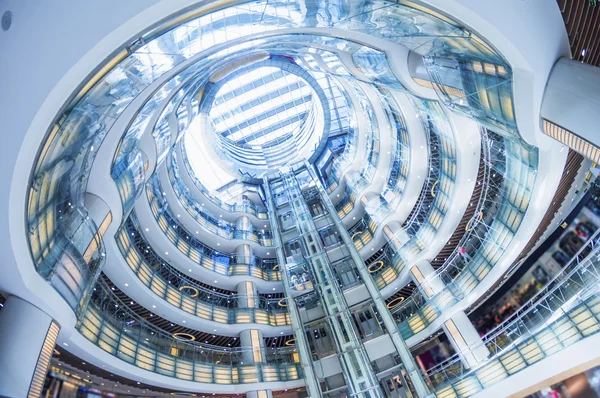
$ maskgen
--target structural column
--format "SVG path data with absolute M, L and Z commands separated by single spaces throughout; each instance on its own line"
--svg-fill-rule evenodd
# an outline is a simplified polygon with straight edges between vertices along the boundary
M 253 255 L 253 251 L 251 246 L 248 244 L 243 244 L 236 247 L 236 253 L 235 251 L 236 256 L 235 263 L 238 264 L 252 264 Z
M 246 393 L 246 397 L 249 398 L 271 398 L 273 397 L 272 392 L 271 390 L 261 390 L 259 391 L 250 391 Z
M 50 316 L 31 304 L 15 296 L 9 296 L 0 315 L 0 376 L 0 396 L 13 397 L 40 397 L 60 327 Z
M 412 279 L 415 283 L 425 294 L 428 299 L 442 290 L 445 286 L 442 280 L 436 275 L 435 270 L 427 260 L 419 260 L 410 270 L 410 274 Z
M 569 147 L 596 162 L 600 162 L 600 138 L 597 132 L 600 121 L 600 114 L 598 110 L 600 106 L 600 68 L 589 65 L 567 58 L 561 58 L 555 64 L 548 80 L 544 94 L 541 111 L 544 132 Z
M 250 231 L 253 229 L 252 225 L 248 216 L 239 216 L 241 217 L 237 218 L 235 226 L 237 231 Z
M 266 358 L 266 352 L 263 335 L 262 331 L 255 329 L 248 329 L 240 332 L 240 343 L 243 350 L 242 355 L 243 365 L 258 364 L 265 362 Z M 248 393 L 247 397 L 272 397 L 272 392 L 269 390 L 261 390 L 259 391 L 255 391 Z M 262 382 L 262 369 L 259 365 L 257 368 L 258 376 L 257 382 Z
M 242 355 L 243 365 L 260 363 L 264 362 L 266 353 L 264 343 L 263 334 L 261 330 L 255 329 L 249 329 L 241 331 L 240 335 L 240 344 L 243 350 Z
M 238 308 L 255 308 L 259 307 L 259 297 L 257 289 L 256 284 L 250 281 L 239 282 L 236 288 L 238 299 Z
M 404 246 L 410 239 L 410 238 L 406 232 L 398 221 L 392 221 L 384 226 L 383 231 L 386 237 L 388 243 L 389 243 L 397 250 Z
M 443 324 L 443 329 L 456 352 L 459 353 L 461 360 L 466 367 L 470 368 L 487 359 L 489 355 L 489 351 L 483 342 L 477 331 L 465 313 L 462 311 L 455 314 Z M 412 267 L 410 272 L 413 280 L 427 299 L 444 290 L 445 284 L 436 273 L 429 261 L 421 260 Z M 446 299 L 453 299 L 453 295 L 449 294 Z
M 443 324 L 443 329 L 449 339 L 455 350 L 459 355 L 463 364 L 469 368 L 473 367 L 489 358 L 490 353 L 487 347 L 484 343 L 479 334 L 465 313 L 462 311 L 455 314 Z

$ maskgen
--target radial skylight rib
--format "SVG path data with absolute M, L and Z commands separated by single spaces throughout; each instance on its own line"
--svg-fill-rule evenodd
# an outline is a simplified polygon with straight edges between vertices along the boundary
M 247 111 L 238 113 L 225 121 L 213 126 L 216 132 L 226 137 L 240 130 L 244 130 L 246 135 L 250 133 L 245 127 L 253 128 L 255 123 L 259 123 L 259 126 L 265 126 L 261 122 L 271 117 L 277 117 L 281 118 L 291 116 L 306 109 L 305 104 L 311 102 L 312 96 L 310 92 L 302 97 L 284 97 L 270 101 L 266 103 L 264 109 L 253 108 Z
M 250 108 L 242 111 L 238 105 L 226 118 L 221 118 L 221 120 L 213 125 L 213 128 L 218 132 L 224 132 L 229 129 L 233 128 L 234 125 L 246 120 L 250 120 L 264 114 L 274 110 L 280 108 L 282 103 L 287 104 L 293 103 L 297 101 L 299 105 L 304 102 L 311 101 L 311 89 L 305 86 L 304 88 L 285 93 L 282 95 L 267 100 L 256 106 Z M 282 110 L 290 109 L 289 107 Z
M 241 132 L 243 137 L 245 137 L 246 142 L 252 141 L 252 136 L 259 137 L 265 134 L 267 134 L 261 130 L 269 129 L 274 125 L 285 120 L 290 120 L 294 116 L 300 114 L 301 111 L 303 115 L 305 115 L 310 106 L 310 102 L 304 102 L 301 104 L 287 104 L 281 105 L 282 109 L 278 109 L 271 117 L 268 113 L 258 115 L 253 119 L 244 121 L 244 122 L 227 130 L 228 133 Z M 287 117 L 283 112 L 286 106 L 293 106 L 295 111 L 292 115 Z M 224 131 L 223 135 L 228 136 Z

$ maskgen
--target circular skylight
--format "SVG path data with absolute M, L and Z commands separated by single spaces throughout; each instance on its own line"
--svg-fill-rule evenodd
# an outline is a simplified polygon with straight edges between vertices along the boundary
M 202 154 L 193 155 L 194 150 L 185 141 L 189 157 L 204 158 L 206 153 L 230 175 L 240 175 L 248 179 L 259 178 L 269 172 L 278 170 L 281 166 L 309 159 L 326 139 L 329 127 L 329 107 L 324 90 L 312 75 L 289 59 L 282 57 L 273 56 L 265 60 L 234 71 L 208 84 L 203 92 L 197 128 L 192 129 L 196 143 L 204 148 Z
M 296 75 L 275 67 L 259 67 L 229 80 L 219 88 L 209 113 L 209 117 L 214 133 L 230 141 L 236 146 L 270 146 L 291 138 L 294 133 L 299 131 L 312 108 L 313 90 L 303 79 Z

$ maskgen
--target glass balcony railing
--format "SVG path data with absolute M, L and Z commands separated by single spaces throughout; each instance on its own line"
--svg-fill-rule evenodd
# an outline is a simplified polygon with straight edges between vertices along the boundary
M 218 251 L 206 245 L 181 228 L 175 217 L 163 206 L 164 202 L 159 200 L 158 194 L 162 198 L 162 192 L 154 192 L 152 185 L 146 184 L 146 190 L 151 210 L 160 229 L 171 243 L 183 254 L 193 262 L 207 269 L 220 274 L 229 276 L 240 275 L 248 275 L 269 281 L 281 281 L 280 271 L 277 270 L 277 263 L 275 259 L 262 259 L 254 255 L 246 256 L 236 256 Z
M 240 198 L 235 198 L 231 199 L 232 203 L 228 203 L 223 200 L 217 195 L 204 186 L 200 180 L 195 176 L 185 150 L 183 147 L 181 151 L 182 157 L 182 161 L 188 175 L 198 190 L 216 205 L 222 209 L 229 212 L 238 212 L 250 214 L 260 219 L 268 219 L 267 209 L 263 206 L 259 206 L 250 200 L 243 197 L 243 193 Z
M 206 230 L 218 236 L 228 239 L 243 239 L 258 243 L 264 246 L 273 246 L 273 238 L 270 230 L 259 230 L 251 224 L 247 224 L 248 230 L 238 228 L 235 223 L 231 223 L 223 220 L 207 211 L 204 207 L 200 205 L 189 189 L 178 176 L 178 167 L 176 158 L 174 153 L 170 156 L 168 168 L 168 174 L 172 184 L 173 189 L 181 204 L 192 218 L 200 224 Z M 151 181 L 151 183 L 158 185 L 157 190 L 161 189 L 159 180 Z M 158 179 L 158 176 L 152 178 Z
M 391 161 L 386 184 L 378 199 L 368 203 L 365 207 L 367 212 L 374 221 L 379 225 L 390 212 L 397 207 L 407 182 L 410 163 L 411 159 L 410 140 L 403 113 L 400 108 L 391 92 L 382 87 L 376 87 L 378 91 L 378 95 L 380 102 L 386 113 L 393 137 L 392 151 L 390 151 L 392 161 Z
M 298 355 L 294 347 L 284 348 L 268 348 L 256 350 L 252 349 L 214 346 L 193 341 L 193 335 L 182 333 L 171 334 L 157 327 L 131 310 L 127 304 L 120 301 L 103 281 L 96 285 L 94 295 L 88 307 L 79 320 L 77 328 L 82 335 L 105 351 L 119 359 L 146 370 L 179 379 L 205 383 L 226 384 L 238 384 L 264 382 L 281 382 L 302 379 L 302 373 Z M 262 360 L 255 363 L 249 363 L 248 358 L 256 359 L 257 355 Z
M 255 230 L 251 224 L 247 230 L 241 229 L 231 223 L 222 220 L 212 215 L 206 211 L 192 198 L 184 196 L 183 189 L 185 189 L 185 185 L 173 185 L 176 195 L 190 201 L 181 204 L 191 213 L 190 215 L 205 229 L 220 237 L 227 239 L 240 239 L 260 244 L 262 246 L 272 247 L 274 243 L 271 231 Z M 156 200 L 160 201 L 161 213 L 171 213 L 169 204 L 163 192 L 158 175 L 153 175 L 147 185 L 152 188 L 146 190 L 148 200 Z M 177 228 L 185 233 L 186 231 L 179 221 L 172 217 Z
M 344 192 L 343 197 L 336 203 L 335 208 L 340 219 L 342 219 L 350 213 L 354 208 L 354 200 L 356 199 L 351 199 L 352 194 L 348 192 Z
M 356 194 L 367 185 L 368 181 L 371 180 L 375 172 L 379 158 L 379 126 L 371 103 L 364 91 L 359 83 L 352 84 L 353 91 L 358 100 L 359 105 L 363 116 L 367 118 L 368 131 L 364 132 L 366 136 L 366 145 L 365 152 L 367 159 L 366 166 L 359 172 L 353 172 L 345 177 L 344 175 L 348 169 L 354 162 L 358 148 L 358 134 L 364 133 L 354 129 L 354 135 L 349 135 L 346 147 L 350 149 L 345 151 L 342 155 L 335 159 L 329 179 L 325 183 L 328 193 L 332 192 L 338 185 L 341 177 L 346 178 L 348 184 L 346 189 L 352 191 Z
M 360 172 L 354 171 L 346 174 L 347 189 L 358 197 L 358 195 L 373 179 L 379 162 L 380 144 L 379 135 L 380 137 L 380 128 L 371 102 L 361 86 L 358 82 L 353 82 L 354 91 L 363 112 L 363 116 L 367 119 L 368 130 L 365 150 L 366 156 L 366 164 L 361 168 Z
M 188 120 L 187 107 L 192 101 L 184 98 L 184 94 L 193 90 L 198 83 L 188 83 L 173 96 L 162 112 L 155 126 L 149 126 L 152 116 L 164 102 L 183 81 L 187 77 L 196 71 L 191 68 L 183 71 L 167 81 L 142 107 L 121 139 L 113 160 L 111 175 L 117 185 L 123 206 L 123 214 L 127 214 L 131 209 L 135 200 L 143 191 L 143 186 L 147 164 L 139 147 L 140 141 L 144 133 L 151 129 L 157 146 L 157 165 L 164 159 L 164 153 L 170 146 L 172 141 L 175 137 L 171 135 L 167 120 L 174 111 L 175 103 L 181 103 L 180 108 L 186 109 L 186 112 L 177 112 L 177 118 L 181 114 Z M 179 123 L 180 134 L 187 125 L 187 121 L 185 124 Z M 189 106 L 193 113 L 197 113 L 197 107 Z
M 469 396 L 498 382 L 582 339 L 600 331 L 600 297 L 597 293 L 600 289 L 600 232 L 596 232 L 565 267 L 543 289 L 538 292 L 516 312 L 482 338 L 483 342 L 470 347 L 427 371 L 425 375 L 436 396 L 451 397 Z M 483 346 L 491 353 L 488 359 L 473 368 L 466 368 L 460 358 Z
M 113 164 L 111 172 L 112 177 L 116 183 L 123 208 L 123 214 L 127 214 L 133 207 L 135 200 L 143 191 L 145 180 L 145 164 L 142 154 L 139 150 L 134 149 L 126 156 L 120 157 L 118 163 Z
M 371 273 L 374 282 L 381 288 L 387 286 L 397 278 L 407 263 L 412 263 L 415 258 L 430 245 L 448 210 L 455 189 L 456 167 L 456 153 L 452 128 L 439 105 L 430 102 L 414 100 L 415 107 L 418 111 L 430 144 L 429 153 L 428 174 L 420 195 L 409 217 L 402 226 L 401 234 L 408 234 L 409 240 L 407 241 L 390 236 L 390 244 L 395 250 L 391 263 Z
M 278 305 L 279 299 L 269 299 L 259 295 L 242 295 L 233 293 L 227 294 L 214 291 L 211 287 L 200 283 L 176 270 L 159 257 L 142 236 L 134 218 L 130 217 L 118 232 L 116 238 L 117 245 L 130 268 L 136 275 L 151 291 L 170 304 L 197 317 L 221 323 L 230 324 L 252 323 L 279 326 L 289 325 L 291 321 L 286 309 Z
M 356 249 L 360 250 L 372 240 L 377 226 L 375 222 L 372 220 L 368 214 L 365 214 L 355 225 L 350 228 L 348 232 L 353 242 Z
M 62 223 L 62 227 L 53 237 L 51 246 L 36 265 L 37 271 L 44 279 L 48 281 L 70 306 L 73 310 L 78 311 L 84 306 L 90 293 L 90 285 L 94 283 L 100 273 L 104 260 L 105 255 L 103 243 L 98 229 L 93 221 L 83 209 L 75 208 L 63 216 L 69 220 Z
M 426 286 L 421 286 L 406 300 L 400 305 L 394 308 L 392 314 L 398 323 L 403 336 L 407 338 L 424 329 L 447 308 L 453 305 L 470 293 L 502 258 L 520 226 L 529 205 L 537 171 L 537 151 L 526 147 L 521 142 L 505 139 L 501 151 L 507 161 L 494 165 L 490 176 L 495 179 L 495 172 L 503 175 L 501 188 L 492 190 L 488 214 L 476 213 L 466 227 L 468 234 L 464 236 L 454 252 L 433 277 L 439 278 L 447 284 L 443 289 L 430 297 L 425 293 Z M 466 254 L 458 252 L 462 247 L 466 247 Z

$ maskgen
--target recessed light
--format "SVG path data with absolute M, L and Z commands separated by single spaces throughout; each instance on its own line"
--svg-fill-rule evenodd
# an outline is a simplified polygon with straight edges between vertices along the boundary
M 123 284 L 127 287 L 129 286 L 128 283 Z

